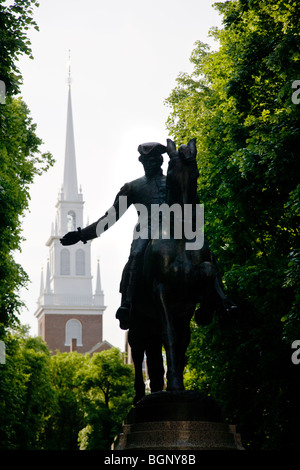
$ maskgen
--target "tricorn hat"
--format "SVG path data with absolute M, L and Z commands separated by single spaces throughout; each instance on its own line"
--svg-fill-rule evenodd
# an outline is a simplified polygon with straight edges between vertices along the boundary
M 157 156 L 161 155 L 167 151 L 167 150 L 166 146 L 156 142 L 147 142 L 149 143 L 144 143 L 139 145 L 138 148 L 138 152 L 143 156 L 149 157 L 152 156 Z

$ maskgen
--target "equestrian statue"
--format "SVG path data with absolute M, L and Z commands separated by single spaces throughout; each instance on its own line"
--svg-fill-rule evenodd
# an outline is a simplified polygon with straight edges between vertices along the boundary
M 116 313 L 121 329 L 128 330 L 128 337 L 135 369 L 135 404 L 145 395 L 145 386 L 142 368 L 144 358 L 146 354 L 151 393 L 164 389 L 164 369 L 162 353 L 162 345 L 165 349 L 167 361 L 167 391 L 184 390 L 183 377 L 186 350 L 190 341 L 190 322 L 194 314 L 197 323 L 204 325 L 211 322 L 215 313 L 221 316 L 231 314 L 236 308 L 235 304 L 226 297 L 215 258 L 208 245 L 203 233 L 203 225 L 199 226 L 201 208 L 197 191 L 197 180 L 199 175 L 196 158 L 196 139 L 190 140 L 187 145 L 182 145 L 177 149 L 173 140 L 167 139 L 167 146 L 152 141 L 138 146 L 139 160 L 144 166 L 145 176 L 125 184 L 118 193 L 112 207 L 99 220 L 84 228 L 69 232 L 60 240 L 63 245 L 71 245 L 80 241 L 84 243 L 99 236 L 121 217 L 130 205 L 134 204 L 140 216 L 134 231 L 134 236 L 128 260 L 124 268 L 120 285 L 121 304 Z M 169 159 L 167 176 L 162 174 L 163 153 L 168 153 Z

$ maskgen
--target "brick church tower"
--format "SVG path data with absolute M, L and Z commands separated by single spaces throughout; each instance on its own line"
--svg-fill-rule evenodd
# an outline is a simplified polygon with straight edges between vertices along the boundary
M 49 258 L 47 262 L 46 280 L 42 270 L 40 294 L 35 315 L 38 321 L 38 333 L 46 342 L 53 354 L 57 350 L 64 352 L 75 350 L 82 353 L 90 353 L 97 352 L 113 347 L 106 341 L 102 341 L 103 330 L 102 317 L 105 309 L 103 292 L 101 286 L 99 261 L 98 260 L 96 285 L 94 294 L 92 287 L 91 262 L 91 240 L 85 244 L 80 242 L 70 246 L 62 246 L 59 240 L 66 233 L 83 226 L 83 198 L 82 193 L 78 191 L 71 98 L 71 87 L 69 83 L 65 156 L 63 185 L 59 194 L 56 206 L 57 210 L 55 222 L 52 226 L 51 234 L 46 244 L 49 248 Z

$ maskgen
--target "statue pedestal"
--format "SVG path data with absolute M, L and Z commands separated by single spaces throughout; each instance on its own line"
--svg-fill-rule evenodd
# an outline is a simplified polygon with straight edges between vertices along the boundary
M 222 422 L 222 415 L 220 407 L 212 398 L 196 391 L 181 391 L 179 392 L 157 392 L 147 396 L 138 402 L 128 415 L 123 427 L 123 431 L 114 446 L 114 450 L 177 450 L 181 451 L 212 450 L 244 450 L 239 435 L 235 431 L 235 427 Z

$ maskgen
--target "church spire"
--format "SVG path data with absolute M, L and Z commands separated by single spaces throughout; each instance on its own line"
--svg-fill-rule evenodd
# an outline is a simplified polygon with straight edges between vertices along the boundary
M 94 305 L 103 306 L 104 306 L 104 294 L 101 287 L 100 271 L 100 267 L 99 260 L 98 258 L 97 266 L 97 270 L 96 287 L 94 297 Z
M 63 186 L 64 194 L 64 200 L 69 201 L 76 201 L 78 198 L 78 192 L 77 173 L 76 164 L 75 145 L 74 140 L 73 119 L 72 112 L 71 89 L 71 81 L 70 60 L 70 56 L 69 58 L 68 83 L 68 103 L 67 116 L 66 139 L 65 153 L 64 174 Z
M 98 258 L 97 265 L 97 272 L 96 287 L 95 294 L 103 294 L 101 287 L 100 269 L 100 267 L 99 260 Z

